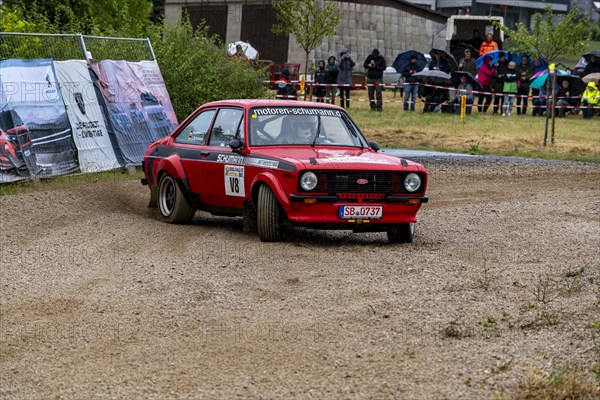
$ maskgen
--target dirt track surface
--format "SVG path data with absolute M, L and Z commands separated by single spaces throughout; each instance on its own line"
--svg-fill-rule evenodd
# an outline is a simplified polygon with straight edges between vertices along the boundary
M 422 206 L 415 244 L 387 245 L 384 234 L 359 234 L 293 229 L 286 244 L 263 244 L 253 235 L 242 234 L 241 219 L 215 218 L 199 212 L 192 225 L 176 226 L 160 223 L 146 206 L 149 192 L 136 181 L 104 181 L 53 191 L 0 197 L 0 230 L 3 234 L 0 270 L 0 398 L 40 399 L 223 398 L 485 398 L 504 392 L 511 397 L 531 366 L 545 372 L 565 367 L 588 373 L 600 360 L 589 326 L 590 318 L 600 316 L 600 167 L 580 164 L 528 165 L 524 164 L 438 161 L 429 163 L 431 203 Z

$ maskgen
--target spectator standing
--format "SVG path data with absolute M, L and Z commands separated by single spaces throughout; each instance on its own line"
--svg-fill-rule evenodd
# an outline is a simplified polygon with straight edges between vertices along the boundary
M 348 49 L 344 48 L 340 54 L 339 70 L 338 81 L 340 92 L 340 103 L 341 107 L 350 108 L 350 86 L 348 86 L 352 84 L 352 70 L 356 63 L 352 60 L 351 55 Z
M 446 60 L 442 58 L 441 54 L 438 50 L 434 52 L 434 57 L 429 63 L 428 68 L 431 70 L 437 70 L 442 71 L 448 73 L 450 72 L 449 64 Z
M 501 107 L 503 102 L 503 90 L 505 78 L 508 67 L 508 62 L 504 53 L 500 53 L 498 62 L 495 65 L 495 69 L 493 89 L 494 93 L 494 108 L 493 114 L 497 114 Z
M 483 42 L 483 40 L 480 36 L 480 32 L 478 29 L 474 29 L 473 32 L 473 37 L 470 41 L 471 47 L 472 45 L 474 49 L 479 50 Z
M 381 112 L 382 110 L 382 95 L 383 73 L 387 65 L 384 57 L 380 53 L 379 49 L 375 48 L 370 55 L 366 58 L 363 66 L 367 71 L 367 77 L 366 81 L 368 85 L 368 93 L 371 111 L 375 110 Z
M 248 64 L 249 60 L 245 53 L 241 44 L 237 44 L 236 47 L 236 52 L 229 57 L 232 59 L 234 59 L 242 61 Z
M 480 45 L 479 52 L 480 56 L 484 56 L 487 53 L 498 50 L 498 45 L 493 39 L 493 35 L 489 32 L 486 36 L 486 40 L 482 42 L 481 47 Z
M 460 114 L 461 97 L 466 95 L 466 105 L 467 103 L 466 112 L 470 116 L 474 97 L 472 92 L 473 88 L 469 82 L 466 76 L 460 76 L 460 82 L 455 93 L 455 97 L 452 102 L 454 109 L 454 113 L 458 115 Z
M 478 70 L 477 80 L 481 87 L 481 90 L 478 101 L 478 112 L 481 114 L 487 112 L 491 103 L 492 99 L 492 93 L 491 95 L 493 79 L 495 72 L 495 68 L 491 64 L 492 57 L 488 56 L 484 56 L 484 62 Z M 485 99 L 485 105 L 483 104 Z
M 576 106 L 579 101 L 573 94 L 571 89 L 569 80 L 565 79 L 561 82 L 561 86 L 557 92 L 557 104 L 556 102 L 557 109 L 556 113 L 559 118 L 563 118 L 565 116 L 565 112 L 572 107 Z
M 590 55 L 589 60 L 582 74 L 582 78 L 589 74 L 593 73 L 597 73 L 600 72 L 600 60 L 598 60 L 598 57 L 594 55 Z
M 417 79 L 413 75 L 421 71 L 422 69 L 417 63 L 417 57 L 414 55 L 410 58 L 409 62 L 405 67 L 402 72 L 402 76 L 404 77 L 404 87 L 405 91 L 404 100 L 404 110 L 407 111 L 409 110 L 409 103 L 410 105 L 410 111 L 415 111 L 415 105 L 417 97 L 418 89 Z
M 548 101 L 552 99 L 553 91 L 551 82 L 552 78 L 551 74 L 544 84 L 539 90 L 539 96 L 533 100 L 533 104 L 535 108 L 532 112 L 532 116 L 542 116 L 546 113 L 549 118 L 551 115 L 551 109 L 547 109 Z
M 512 111 L 514 103 L 515 97 L 518 91 L 516 64 L 514 61 L 508 63 L 505 75 L 503 85 L 503 95 L 504 93 L 502 116 L 511 116 Z
M 290 74 L 289 70 L 285 69 L 281 71 L 281 76 L 277 83 L 278 83 L 278 90 L 276 96 L 279 99 L 288 99 L 297 100 L 297 92 L 294 86 L 290 82 Z
M 321 85 L 326 84 L 327 80 L 327 73 L 325 69 L 325 61 L 320 59 L 318 63 L 318 67 L 314 73 L 314 79 L 315 87 L 314 91 L 316 98 L 316 102 L 323 102 L 326 95 L 326 87 Z
M 600 106 L 600 93 L 595 82 L 589 82 L 586 89 L 582 95 L 581 105 L 584 119 L 588 119 L 593 117 L 594 109 L 588 107 Z
M 528 103 L 528 99 L 530 88 L 530 83 L 529 79 L 533 76 L 533 68 L 529 62 L 529 57 L 525 55 L 521 57 L 521 63 L 517 67 L 517 74 L 518 78 L 517 82 L 518 86 L 518 94 L 516 103 L 517 105 L 517 114 L 520 115 L 522 114 L 525 115 L 527 111 Z
M 461 71 L 470 72 L 473 76 L 477 76 L 477 71 L 476 60 L 472 57 L 471 52 L 471 50 L 467 48 L 464 52 L 464 57 L 460 60 L 458 68 Z
M 326 102 L 333 104 L 335 103 L 335 98 L 337 90 L 337 81 L 339 73 L 339 68 L 336 62 L 336 57 L 332 55 L 328 59 L 327 65 L 325 67 L 327 75 L 326 81 L 327 85 L 327 97 Z

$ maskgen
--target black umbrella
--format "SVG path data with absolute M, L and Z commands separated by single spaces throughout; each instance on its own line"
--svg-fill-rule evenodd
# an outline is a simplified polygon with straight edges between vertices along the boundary
M 447 62 L 449 66 L 450 72 L 455 71 L 458 69 L 458 65 L 456 60 L 453 55 L 452 55 L 444 50 L 432 48 L 429 54 L 431 55 L 432 59 L 435 59 L 435 52 L 439 52 L 442 58 Z
M 585 91 L 586 87 L 586 83 L 581 79 L 583 78 L 573 74 L 568 75 L 557 75 L 557 84 L 560 85 L 562 84 L 562 81 L 567 80 L 569 81 L 569 87 L 573 93 L 571 94 L 576 96 L 581 94 Z
M 465 71 L 455 71 L 451 73 L 451 75 L 452 81 L 454 85 L 458 85 L 460 83 L 460 79 L 463 75 L 467 77 L 467 81 L 471 84 L 474 90 L 476 90 L 480 87 L 477 81 L 473 75 L 469 72 Z
M 410 50 L 399 54 L 392 65 L 398 73 L 402 73 L 402 72 L 406 65 L 410 62 L 410 58 L 414 55 L 417 59 L 417 66 L 418 64 L 422 70 L 427 64 L 427 61 L 423 53 L 418 52 L 414 50 Z
M 471 52 L 473 56 L 473 58 L 476 58 L 479 54 L 479 49 L 475 49 L 475 47 L 469 44 L 465 43 L 461 43 L 459 44 L 465 48 L 465 49 L 469 49 Z
M 600 50 L 594 50 L 592 51 L 587 53 L 583 55 L 583 56 L 588 63 L 592 62 L 590 60 L 591 56 L 596 56 L 597 58 L 597 63 L 600 63 Z
M 443 71 L 435 70 L 428 70 L 422 71 L 411 75 L 416 78 L 420 81 L 428 78 L 434 83 L 448 84 L 451 83 L 451 76 Z

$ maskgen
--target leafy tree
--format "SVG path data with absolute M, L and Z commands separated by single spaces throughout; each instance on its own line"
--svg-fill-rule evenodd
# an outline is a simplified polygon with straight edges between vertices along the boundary
M 334 2 L 330 2 L 323 6 L 321 0 L 275 0 L 272 5 L 276 11 L 276 16 L 278 23 L 274 25 L 272 29 L 275 34 L 295 34 L 296 40 L 306 53 L 305 66 L 304 72 L 306 76 L 308 69 L 309 53 L 318 45 L 322 43 L 323 39 L 328 36 L 335 34 L 337 26 L 341 20 L 342 12 Z
M 534 16 L 531 33 L 523 23 L 517 23 L 514 30 L 497 22 L 493 22 L 496 27 L 503 30 L 511 39 L 513 43 L 513 51 L 519 53 L 528 53 L 533 58 L 542 58 L 548 63 L 548 73 L 553 62 L 559 57 L 580 54 L 584 49 L 583 41 L 589 36 L 589 23 L 587 18 L 581 18 L 576 7 L 572 8 L 570 12 L 560 18 L 553 15 L 551 7 L 547 6 L 543 15 L 537 12 Z M 556 93 L 553 90 L 552 109 L 552 143 L 554 143 L 554 126 Z M 544 146 L 546 145 L 547 137 L 548 123 L 546 123 Z
M 556 19 L 550 6 L 546 6 L 544 14 L 536 13 L 533 18 L 531 33 L 523 23 L 517 23 L 514 30 L 504 25 L 494 22 L 496 26 L 504 31 L 510 37 L 514 44 L 514 52 L 528 53 L 534 58 L 542 57 L 550 64 L 561 56 L 575 55 L 582 52 L 584 48 L 584 41 L 589 34 L 589 25 L 587 20 L 579 16 L 578 8 L 574 8 L 560 19 Z
M 194 30 L 188 18 L 184 17 L 177 25 L 165 24 L 162 32 L 163 40 L 158 39 L 153 41 L 155 53 L 173 104 L 180 121 L 200 105 L 206 102 L 221 99 L 263 97 L 266 93 L 262 81 L 267 78 L 266 71 L 260 69 L 256 69 L 243 62 L 231 59 L 226 51 L 225 47 L 216 37 L 208 37 L 208 27 L 202 23 Z

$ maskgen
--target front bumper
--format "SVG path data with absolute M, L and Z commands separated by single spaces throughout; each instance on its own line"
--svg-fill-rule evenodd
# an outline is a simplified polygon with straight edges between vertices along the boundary
M 416 216 L 422 204 L 429 201 L 428 196 L 388 196 L 380 201 L 359 202 L 343 200 L 334 195 L 324 196 L 290 195 L 290 207 L 286 211 L 288 219 L 291 223 L 310 224 L 330 224 L 349 225 L 365 223 L 368 224 L 389 224 L 412 223 L 416 222 Z M 381 218 L 377 219 L 343 219 L 338 216 L 340 206 L 361 206 L 382 206 L 383 210 Z

